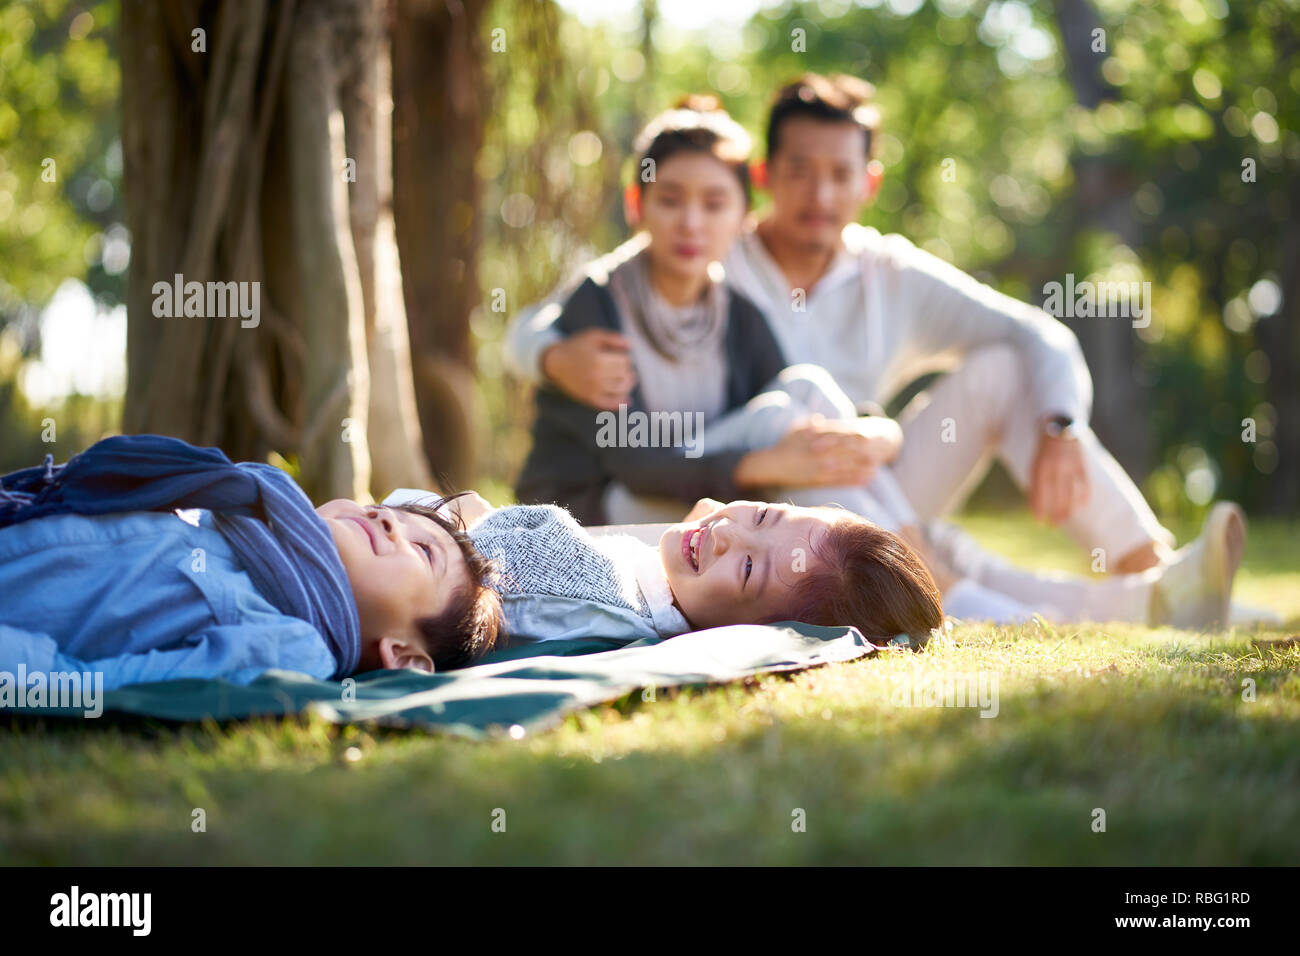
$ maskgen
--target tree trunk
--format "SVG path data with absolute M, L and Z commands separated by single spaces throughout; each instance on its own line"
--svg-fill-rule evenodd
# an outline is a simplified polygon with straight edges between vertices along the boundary
M 402 262 L 406 314 L 409 320 L 415 387 L 428 460 L 443 483 L 463 486 L 475 473 L 473 437 L 480 412 L 476 403 L 469 323 L 472 310 L 482 302 L 475 263 L 480 239 L 477 210 L 481 193 L 475 163 L 483 136 L 484 51 L 478 35 L 487 0 L 397 0 L 392 30 L 394 118 L 392 135 L 396 239 Z
M 351 230 L 359 268 L 370 375 L 369 433 L 373 487 L 380 498 L 396 487 L 433 488 L 421 438 L 410 361 L 410 349 L 392 211 L 392 112 L 390 56 L 387 27 L 378 8 L 372 8 L 364 26 L 364 54 L 358 58 L 357 71 L 345 79 L 342 89 L 343 112 L 349 157 L 355 160 L 355 182 L 351 184 Z
M 1135 480 L 1144 478 L 1150 467 L 1150 435 L 1147 427 L 1148 387 L 1134 374 L 1138 364 L 1139 342 L 1130 324 L 1120 319 L 1083 318 L 1066 320 L 1078 337 L 1095 383 L 1091 425 L 1104 445 Z M 1127 172 L 1105 157 L 1092 157 L 1076 152 L 1072 158 L 1076 181 L 1071 226 L 1063 240 L 1071 247 L 1082 232 L 1092 229 L 1114 233 L 1131 248 L 1139 246 L 1139 227 L 1131 212 L 1131 197 L 1138 183 Z M 1103 56 L 1091 51 L 1092 31 L 1102 25 L 1088 0 L 1057 0 L 1056 11 L 1070 78 L 1078 103 L 1088 109 L 1095 109 L 1103 100 L 1119 98 L 1100 72 Z
M 424 482 L 417 423 L 410 411 L 409 371 L 403 374 L 403 320 L 390 305 L 398 275 L 386 200 L 390 179 L 385 155 L 387 90 L 381 57 L 384 38 L 378 0 L 223 0 L 219 2 L 122 0 L 123 138 L 127 210 L 133 243 L 128 288 L 128 378 L 123 430 L 166 433 L 205 445 L 219 445 L 235 459 L 265 460 L 272 450 L 298 461 L 300 482 L 313 498 L 368 496 L 371 474 L 369 426 L 373 364 L 378 445 L 384 460 L 376 475 L 379 485 Z M 155 317 L 154 283 L 172 284 L 178 273 L 184 282 L 257 283 L 259 312 L 254 325 L 236 315 Z M 207 49 L 192 49 L 199 29 Z

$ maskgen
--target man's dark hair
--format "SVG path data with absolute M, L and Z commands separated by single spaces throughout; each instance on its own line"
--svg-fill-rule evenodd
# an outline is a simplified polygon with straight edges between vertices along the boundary
M 435 499 L 432 505 L 417 503 L 394 505 L 394 509 L 431 519 L 446 531 L 458 545 L 468 570 L 469 587 L 455 593 L 447 608 L 439 615 L 417 619 L 416 625 L 425 642 L 425 650 L 433 660 L 436 670 L 441 671 L 470 665 L 495 648 L 503 629 L 503 613 L 499 594 L 485 583 L 492 570 L 491 562 L 477 551 L 459 516 L 450 517 L 440 512 L 444 506 L 465 493 Z
M 778 153 L 782 125 L 787 119 L 805 117 L 826 122 L 855 124 L 864 131 L 865 153 L 868 158 L 873 157 L 880 123 L 879 109 L 873 103 L 874 87 L 865 80 L 843 74 L 826 75 L 807 73 L 779 89 L 771 107 L 767 127 L 767 156 L 770 161 Z

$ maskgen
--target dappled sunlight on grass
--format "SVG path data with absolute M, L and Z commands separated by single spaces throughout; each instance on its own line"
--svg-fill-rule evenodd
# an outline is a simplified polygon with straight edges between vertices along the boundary
M 1285 630 L 1204 635 L 1123 624 L 1064 626 L 1036 623 L 1018 629 L 968 624 L 932 641 L 925 653 L 885 651 L 869 659 L 719 687 L 642 693 L 570 716 L 552 731 L 483 743 L 369 726 L 337 727 L 318 717 L 201 725 L 16 723 L 0 724 L 0 841 L 9 862 L 28 863 L 848 863 L 1295 863 L 1300 849 L 1300 646 L 1262 643 L 1288 636 Z M 901 706 L 900 689 L 979 677 L 996 681 L 996 716 L 982 717 L 977 706 Z M 1263 535 L 1273 577 L 1290 575 L 1274 534 Z M 1022 528 L 1010 537 L 1035 554 L 1055 554 Z M 195 807 L 206 812 L 207 832 L 190 830 Z M 1106 832 L 1091 829 L 1098 808 L 1106 813 Z

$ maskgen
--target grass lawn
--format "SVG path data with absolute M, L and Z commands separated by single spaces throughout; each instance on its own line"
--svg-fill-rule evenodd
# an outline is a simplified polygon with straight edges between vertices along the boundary
M 1296 864 L 1300 849 L 1300 647 L 1262 643 L 1293 635 L 1300 620 L 1300 526 L 1254 522 L 1238 594 L 1284 613 L 1288 627 L 1210 636 L 1130 626 L 962 628 L 918 656 L 904 653 L 721 688 L 631 699 L 570 717 L 562 727 L 530 739 L 476 743 L 416 733 L 336 727 L 318 719 L 181 728 L 93 726 L 94 722 L 0 723 L 0 862 L 29 864 L 430 863 Z M 1083 562 L 1064 537 L 1017 517 L 975 515 L 964 522 L 984 541 L 1021 563 L 1078 570 Z M 998 680 L 998 713 L 988 719 L 972 708 L 896 706 L 897 690 L 923 678 L 979 673 Z M 206 833 L 190 831 L 194 807 L 206 813 Z M 1096 809 L 1105 811 L 1105 832 L 1093 832 Z M 493 832 L 494 811 L 504 811 L 505 832 Z M 1254 682 L 1255 700 L 1242 700 L 1245 680 Z

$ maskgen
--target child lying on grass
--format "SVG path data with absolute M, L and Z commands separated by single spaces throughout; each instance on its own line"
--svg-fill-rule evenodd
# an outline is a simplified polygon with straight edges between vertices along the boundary
M 292 669 L 323 680 L 379 668 L 435 669 L 475 660 L 496 645 L 501 620 L 497 595 L 482 583 L 486 566 L 454 522 L 433 510 L 389 511 L 338 499 L 316 509 L 289 475 L 267 464 L 232 464 L 221 452 L 154 435 L 106 438 L 57 469 L 51 463 L 0 477 L 0 673 L 103 673 L 103 688 L 179 678 L 216 678 L 247 684 L 268 669 Z
M 701 627 L 788 619 L 859 626 L 868 637 L 926 633 L 943 622 L 938 592 L 921 563 L 900 539 L 844 512 L 737 502 L 663 534 L 658 550 L 629 538 L 594 539 L 554 505 L 487 509 L 474 516 L 473 538 L 439 511 L 448 501 L 387 507 L 338 499 L 315 509 L 290 476 L 266 464 L 233 464 L 220 452 L 157 435 L 106 438 L 58 468 L 48 463 L 0 478 L 0 673 L 103 673 L 103 688 L 179 678 L 219 678 L 246 684 L 269 669 L 293 670 L 326 680 L 378 668 L 444 669 L 471 663 L 497 646 L 504 631 L 517 638 L 670 636 Z
M 478 551 L 494 565 L 489 583 L 501 594 L 508 637 L 525 641 L 599 636 L 615 638 L 671 637 L 688 631 L 732 624 L 795 621 L 817 625 L 851 625 L 879 644 L 905 633 L 921 644 L 944 621 L 939 592 L 920 559 L 901 538 L 844 509 L 744 501 L 724 503 L 702 499 L 682 523 L 667 526 L 653 545 L 627 535 L 593 536 L 558 505 L 523 505 L 495 508 L 472 492 L 453 503 Z
M 834 506 L 814 507 L 701 499 L 682 524 L 593 528 L 596 540 L 551 506 L 495 509 L 475 495 L 452 505 L 468 524 L 477 549 L 507 570 L 522 563 L 514 581 L 493 579 L 504 599 L 511 629 L 533 639 L 581 635 L 588 628 L 586 607 L 579 601 L 571 613 L 562 606 L 579 584 L 563 571 L 579 559 L 555 556 L 574 550 L 568 539 L 579 536 L 582 560 L 593 559 L 634 571 L 640 602 L 603 602 L 601 609 L 635 607 L 628 633 L 636 634 L 647 621 L 662 635 L 681 625 L 672 610 L 682 610 L 693 628 L 760 617 L 856 625 L 868 638 L 890 637 L 896 632 L 923 639 L 930 611 L 928 600 L 917 597 L 923 582 L 892 549 L 894 537 L 863 517 Z M 1038 615 L 1055 622 L 1112 621 L 1211 630 L 1227 622 L 1233 582 L 1243 554 L 1245 521 L 1237 505 L 1221 501 L 1210 510 L 1200 536 L 1177 552 L 1169 562 L 1145 572 L 1097 579 L 1064 573 L 1020 570 L 990 554 L 953 527 L 933 524 L 934 537 L 908 541 L 907 559 L 923 561 L 926 585 L 951 588 L 960 578 L 948 564 L 953 559 L 1005 593 L 1018 621 Z M 806 529 L 799 537 L 762 535 L 785 515 L 797 516 Z M 725 586 L 739 574 L 760 572 L 758 588 L 742 583 L 739 594 Z M 602 536 L 610 531 L 658 542 L 658 551 L 643 544 Z M 407 501 L 429 496 L 410 489 L 398 489 L 388 500 Z M 665 574 L 670 593 L 669 608 L 654 600 Z M 571 621 L 577 634 L 565 631 Z M 682 549 L 686 562 L 674 556 Z

